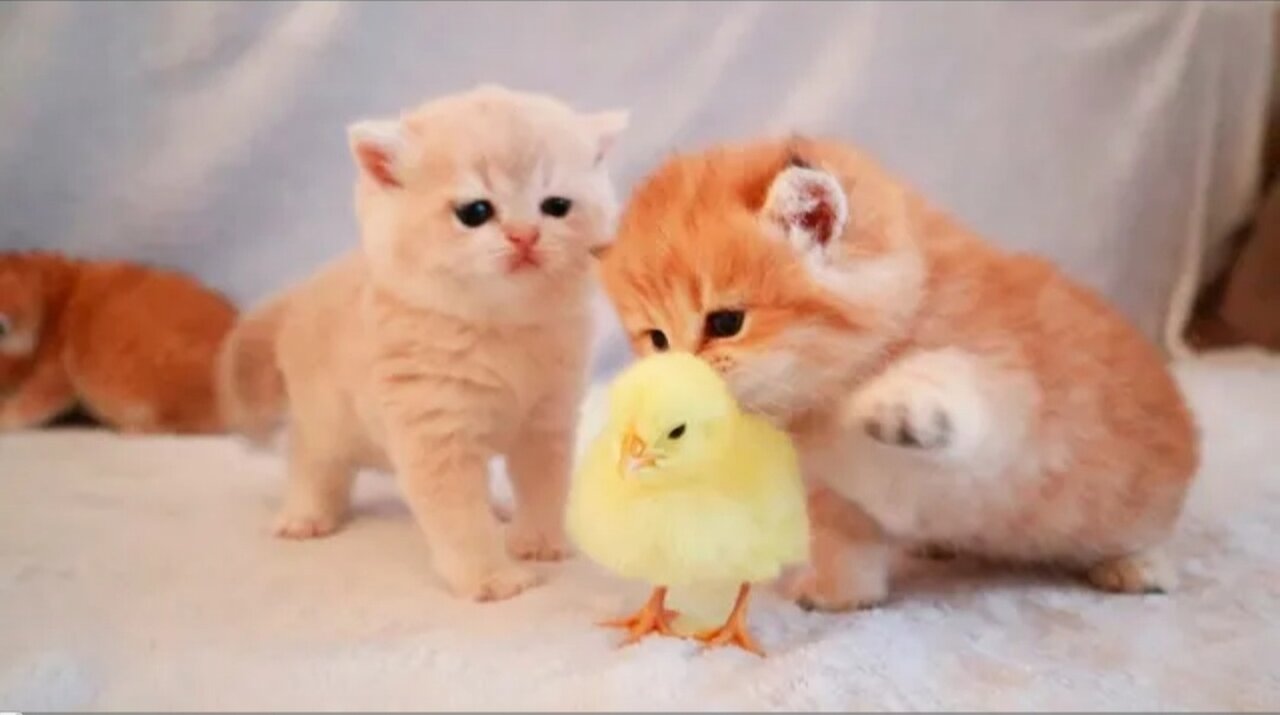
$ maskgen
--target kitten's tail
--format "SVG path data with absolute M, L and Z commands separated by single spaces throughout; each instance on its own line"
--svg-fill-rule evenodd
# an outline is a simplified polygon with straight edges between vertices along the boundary
M 217 365 L 217 388 L 220 411 L 228 428 L 243 435 L 259 446 L 267 443 L 281 424 L 287 399 L 283 376 L 277 364 L 276 347 L 278 328 L 286 306 L 283 300 L 275 300 L 253 309 L 242 316 L 223 342 Z

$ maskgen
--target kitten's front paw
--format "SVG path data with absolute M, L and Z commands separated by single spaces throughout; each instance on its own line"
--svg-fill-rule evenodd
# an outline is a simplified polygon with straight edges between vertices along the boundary
M 515 596 L 522 592 L 538 585 L 542 581 L 535 571 L 523 565 L 512 563 L 497 567 L 490 571 L 459 582 L 451 583 L 451 588 L 458 596 L 481 602 L 504 600 Z
M 902 381 L 891 381 L 882 385 L 878 383 L 856 397 L 851 407 L 849 419 L 871 438 L 885 444 L 925 450 L 935 450 L 947 447 L 953 441 L 954 419 L 944 400 L 927 385 L 915 385 Z
M 532 526 L 517 519 L 508 528 L 506 534 L 506 545 L 509 554 L 517 559 L 543 561 L 557 561 L 566 558 L 570 552 L 565 536 L 562 529 Z
M 844 416 L 847 423 L 880 443 L 926 452 L 955 451 L 976 440 L 985 422 L 982 403 L 973 385 L 967 383 L 964 375 L 939 371 L 940 361 L 921 359 L 899 365 L 855 394 L 849 404 Z
M 300 511 L 286 508 L 276 517 L 272 531 L 276 537 L 288 539 L 301 540 L 326 536 L 336 531 L 340 525 L 342 519 L 338 516 L 311 511 Z
M 868 580 L 860 583 L 850 579 L 823 577 L 810 567 L 789 576 L 782 585 L 782 595 L 807 611 L 841 612 L 870 609 L 882 604 L 888 597 L 887 584 L 873 580 Z

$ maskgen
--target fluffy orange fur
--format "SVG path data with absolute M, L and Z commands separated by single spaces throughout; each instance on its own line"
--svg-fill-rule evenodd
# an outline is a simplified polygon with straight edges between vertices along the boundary
M 563 521 L 575 412 L 585 377 L 591 319 L 588 301 L 590 250 L 612 230 L 617 205 L 602 158 L 626 119 L 621 113 L 579 114 L 549 97 L 486 87 L 426 103 L 400 118 L 359 123 L 351 128 L 351 152 L 361 171 L 356 194 L 362 246 L 247 314 L 227 342 L 220 368 L 223 399 L 237 429 L 263 435 L 286 410 L 289 429 L 289 486 L 274 532 L 286 538 L 312 538 L 334 532 L 346 517 L 355 470 L 365 466 L 392 470 L 433 552 L 436 567 L 454 593 L 481 600 L 508 598 L 537 583 L 537 573 L 515 559 L 558 559 L 565 553 Z M 487 466 L 491 456 L 505 455 L 517 505 L 505 538 L 489 507 Z
M 220 343 L 235 319 L 235 309 L 229 301 L 182 273 L 122 262 L 75 260 L 52 253 L 31 252 L 0 255 L 0 430 L 40 427 L 78 404 L 106 425 L 127 432 L 208 433 L 223 429 L 212 384 L 213 366 Z
M 722 372 L 744 404 L 790 427 L 813 484 L 814 571 L 794 585 L 801 600 L 830 610 L 869 605 L 887 597 L 892 549 L 932 543 L 1001 559 L 1056 562 L 1078 568 L 1099 588 L 1117 591 L 1154 591 L 1172 586 L 1173 573 L 1159 551 L 1174 526 L 1198 462 L 1198 433 L 1159 351 L 1104 300 L 1037 257 L 1009 254 L 982 240 L 855 149 L 834 141 L 794 138 L 716 148 L 671 159 L 639 186 L 623 215 L 617 238 L 602 262 L 602 276 L 637 351 L 647 353 L 662 345 L 699 354 Z M 741 329 L 730 335 L 707 316 L 725 310 L 742 311 Z

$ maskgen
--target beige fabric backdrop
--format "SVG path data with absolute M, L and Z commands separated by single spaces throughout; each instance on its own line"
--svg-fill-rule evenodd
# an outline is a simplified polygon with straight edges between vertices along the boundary
M 36 247 L 142 259 L 189 269 L 242 302 L 255 300 L 354 243 L 344 125 L 366 114 L 387 113 L 429 96 L 488 80 L 557 93 L 587 108 L 631 107 L 635 128 L 620 145 L 616 165 L 624 189 L 672 150 L 766 132 L 817 131 L 858 141 L 961 218 L 1003 245 L 1045 254 L 1111 297 L 1150 335 L 1159 337 L 1193 292 L 1200 254 L 1239 219 L 1251 198 L 1269 71 L 1269 5 L 1261 3 L 469 3 L 39 3 L 0 4 L 0 248 Z M 603 308 L 602 370 L 619 363 L 625 351 Z

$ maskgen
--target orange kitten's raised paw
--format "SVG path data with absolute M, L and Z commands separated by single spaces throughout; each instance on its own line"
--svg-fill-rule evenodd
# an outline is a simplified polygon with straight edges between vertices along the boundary
M 287 539 L 302 540 L 323 537 L 331 534 L 337 530 L 340 524 L 340 519 L 334 516 L 311 514 L 298 514 L 288 511 L 283 511 L 276 519 L 273 526 L 273 534 L 277 537 Z
M 509 554 L 517 559 L 543 561 L 557 561 L 565 558 L 571 553 L 564 535 L 560 529 L 542 529 L 526 526 L 516 521 L 508 527 L 506 534 L 506 543 Z
M 1148 552 L 1118 558 L 1102 562 L 1089 569 L 1086 576 L 1091 584 L 1101 590 L 1114 593 L 1142 594 L 1147 593 L 1166 593 L 1176 588 L 1176 576 L 1164 555 L 1158 552 Z
M 845 420 L 875 440 L 885 444 L 928 451 L 953 450 L 968 446 L 979 438 L 986 422 L 982 402 L 971 377 L 968 358 L 957 350 L 922 352 L 905 359 L 853 396 Z
M 497 601 L 508 599 L 540 584 L 541 579 L 535 571 L 519 564 L 509 564 L 482 576 L 469 583 L 452 585 L 452 589 L 457 595 L 481 602 Z

